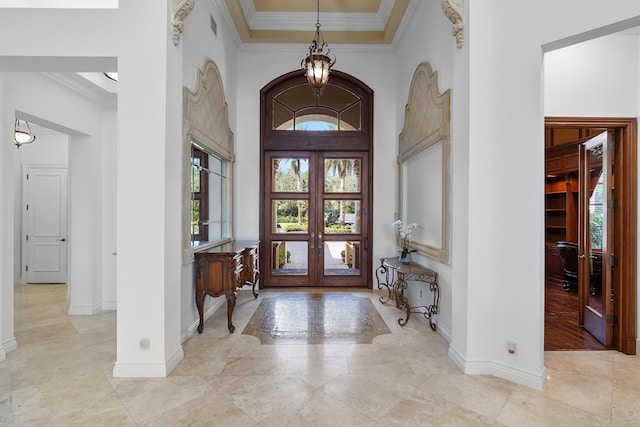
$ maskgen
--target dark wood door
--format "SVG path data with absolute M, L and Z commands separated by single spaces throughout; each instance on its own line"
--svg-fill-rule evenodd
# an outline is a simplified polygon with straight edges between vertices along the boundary
M 262 278 L 268 286 L 326 286 L 367 287 L 370 268 L 369 237 L 370 220 L 368 211 L 370 192 L 368 176 L 369 157 L 367 152 L 301 151 L 268 151 L 264 153 L 263 187 L 264 191 L 262 208 L 268 230 L 263 230 L 265 267 Z
M 545 121 L 546 147 L 559 147 L 572 141 L 599 134 L 604 130 L 613 131 L 615 150 L 609 152 L 615 165 L 615 178 L 612 184 L 614 199 L 612 208 L 607 208 L 607 212 L 613 219 L 613 229 L 608 231 L 613 237 L 613 247 L 609 246 L 608 255 L 601 256 L 603 268 L 609 263 L 613 263 L 611 270 L 611 287 L 613 315 L 609 315 L 607 327 L 613 329 L 613 340 L 612 347 L 627 354 L 636 354 L 637 320 L 637 188 L 637 118 L 609 118 L 547 117 Z M 584 324 L 584 310 L 580 308 L 574 315 L 580 320 L 580 325 Z M 583 293 L 580 307 L 586 308 L 588 296 Z M 598 251 L 593 250 L 589 256 L 595 256 L 595 268 L 598 268 Z M 582 286 L 586 292 L 590 292 L 590 286 Z M 547 317 L 547 322 L 554 322 L 553 317 Z

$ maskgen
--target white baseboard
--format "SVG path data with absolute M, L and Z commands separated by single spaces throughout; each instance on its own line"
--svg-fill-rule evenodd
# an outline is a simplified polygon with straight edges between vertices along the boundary
M 546 379 L 546 368 L 543 367 L 540 372 L 534 373 L 517 368 L 492 361 L 469 361 L 452 345 L 450 344 L 448 354 L 450 358 L 465 374 L 472 375 L 489 374 L 501 378 L 538 390 L 543 390 Z
M 438 323 L 438 319 L 437 314 L 432 321 L 437 324 L 436 332 L 440 335 L 449 343 L 451 342 L 451 331 L 445 327 Z M 415 317 L 419 319 L 428 327 L 430 328 L 429 321 L 425 316 L 420 314 L 412 313 L 411 319 Z M 409 301 L 411 306 L 418 306 L 422 304 Z
M 173 370 L 184 357 L 184 352 L 182 347 L 181 345 L 177 351 L 168 359 L 166 364 L 167 368 L 167 375 Z
M 12 338 L 2 343 L 2 346 L 1 346 L 6 353 L 7 354 L 12 352 L 18 349 L 18 344 L 15 338 Z
M 165 363 L 116 363 L 113 370 L 113 378 L 166 378 L 168 375 L 178 364 L 184 357 L 184 353 L 181 346 Z
M 112 311 L 117 310 L 117 301 L 103 301 L 102 306 L 102 311 Z
M 94 315 L 102 311 L 102 306 L 99 304 L 88 306 L 70 306 L 67 314 L 71 316 L 76 315 Z
M 167 365 L 160 363 L 151 363 L 147 364 L 139 363 L 116 363 L 113 370 L 113 378 L 165 378 L 167 375 Z

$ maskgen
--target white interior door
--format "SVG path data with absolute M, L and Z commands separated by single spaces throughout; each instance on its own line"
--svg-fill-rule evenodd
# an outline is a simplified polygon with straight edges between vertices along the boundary
M 25 223 L 26 227 L 24 235 L 26 249 L 23 264 L 27 283 L 66 283 L 67 276 L 67 168 L 40 168 L 30 167 L 25 169 L 23 178 Z

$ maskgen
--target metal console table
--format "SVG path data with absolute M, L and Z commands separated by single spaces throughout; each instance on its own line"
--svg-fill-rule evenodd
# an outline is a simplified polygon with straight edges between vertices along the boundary
M 400 262 L 398 258 L 393 258 L 381 258 L 381 264 L 376 270 L 376 277 L 378 284 L 378 289 L 382 289 L 383 286 L 387 288 L 388 295 L 379 298 L 380 302 L 385 304 L 394 299 L 397 308 L 406 312 L 406 319 L 399 318 L 398 323 L 402 326 L 406 325 L 409 320 L 411 312 L 421 314 L 427 319 L 432 330 L 435 331 L 437 326 L 435 317 L 438 313 L 439 295 L 439 288 L 436 280 L 437 273 L 429 269 L 414 263 L 405 264 Z M 408 286 L 408 281 L 417 281 L 425 283 L 429 285 L 429 289 L 433 294 L 433 303 L 428 306 L 418 306 L 410 307 L 408 299 L 404 293 Z

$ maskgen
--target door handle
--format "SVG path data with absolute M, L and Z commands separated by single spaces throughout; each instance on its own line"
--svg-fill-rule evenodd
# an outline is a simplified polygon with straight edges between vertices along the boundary
M 57 241 L 64 242 L 67 240 L 64 238 L 60 238 L 62 239 L 57 239 Z
M 310 247 L 311 249 L 315 249 L 315 237 L 314 232 L 311 232 L 310 235 Z
M 585 260 L 586 258 L 587 257 L 583 254 L 579 255 L 578 254 L 578 258 L 581 260 Z
M 318 248 L 321 248 L 323 244 L 322 235 L 322 233 L 318 233 Z

